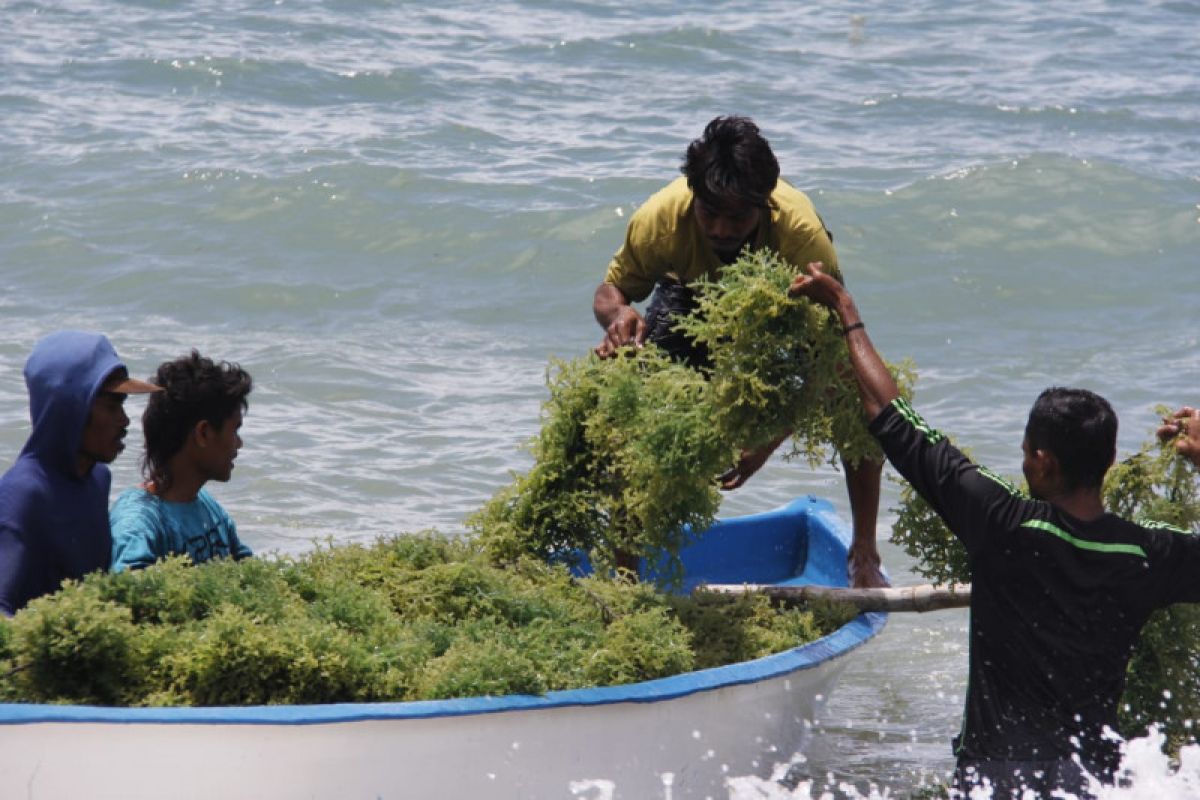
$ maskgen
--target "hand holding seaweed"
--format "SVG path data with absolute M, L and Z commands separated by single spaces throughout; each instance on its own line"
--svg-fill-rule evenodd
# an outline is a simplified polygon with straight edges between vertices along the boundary
M 610 568 L 638 556 L 676 555 L 690 531 L 703 530 L 714 520 L 720 501 L 717 476 L 723 473 L 731 489 L 761 464 L 740 462 L 747 472 L 727 473 L 741 451 L 759 452 L 791 434 L 794 454 L 802 449 L 812 463 L 835 458 L 827 453 L 830 445 L 849 463 L 881 456 L 867 429 L 840 325 L 828 310 L 808 300 L 788 298 L 787 290 L 797 270 L 768 251 L 746 254 L 726 268 L 720 282 L 699 284 L 697 313 L 678 322 L 678 329 L 709 349 L 712 365 L 701 372 L 671 361 L 654 346 L 618 349 L 606 360 L 589 357 L 553 364 L 548 379 L 550 395 L 543 408 L 542 429 L 531 445 L 535 464 L 495 496 L 469 523 L 493 556 L 502 562 L 523 555 L 557 559 L 586 552 L 598 566 Z M 659 579 L 669 583 L 680 577 L 673 561 Z M 905 387 L 911 384 L 911 369 L 907 365 L 896 371 Z

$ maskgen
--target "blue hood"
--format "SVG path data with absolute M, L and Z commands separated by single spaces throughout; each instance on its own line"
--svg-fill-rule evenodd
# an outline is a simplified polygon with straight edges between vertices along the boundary
M 25 365 L 24 374 L 30 398 L 32 432 L 22 451 L 22 455 L 31 455 L 47 466 L 73 474 L 77 455 L 93 401 L 104 382 L 114 370 L 126 368 L 104 335 L 75 331 L 59 331 L 43 338 L 35 346 Z
M 107 511 L 111 474 L 106 464 L 96 463 L 84 476 L 77 475 L 78 453 L 94 399 L 109 374 L 123 366 L 106 337 L 97 334 L 65 331 L 48 335 L 36 344 L 25 366 L 25 377 L 30 396 L 32 432 L 16 463 L 0 478 L 0 614 L 12 615 L 33 599 L 56 591 L 65 579 L 79 579 L 91 572 L 107 569 L 112 548 Z

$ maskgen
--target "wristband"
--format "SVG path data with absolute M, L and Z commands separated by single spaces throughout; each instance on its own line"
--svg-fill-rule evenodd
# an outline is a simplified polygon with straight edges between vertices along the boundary
M 849 335 L 852 331 L 865 328 L 865 323 L 862 321 L 860 321 L 843 328 L 843 335 Z

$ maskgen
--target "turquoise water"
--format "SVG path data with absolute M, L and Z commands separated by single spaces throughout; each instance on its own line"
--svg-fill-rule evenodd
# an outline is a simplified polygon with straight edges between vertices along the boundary
M 1121 448 L 1134 450 L 1154 427 L 1153 404 L 1200 401 L 1196 263 L 1200 242 L 1200 3 L 1000 2 L 972 6 L 933 0 L 892 8 L 863 3 L 512 2 L 495 4 L 382 2 L 225 4 L 146 1 L 0 4 L 0 452 L 14 455 L 28 432 L 21 364 L 38 336 L 64 326 L 104 330 L 137 375 L 191 348 L 244 364 L 258 380 L 234 481 L 215 490 L 256 550 L 294 552 L 324 538 L 347 541 L 433 526 L 450 534 L 529 458 L 519 447 L 537 428 L 547 359 L 576 357 L 599 340 L 590 298 L 635 206 L 675 174 L 685 145 L 717 113 L 753 115 L 775 147 L 786 177 L 810 193 L 835 234 L 844 270 L 879 346 L 889 358 L 912 357 L 920 368 L 917 407 L 995 468 L 1017 472 L 1022 419 L 1035 394 L 1050 383 L 1088 386 L 1110 398 L 1123 418 Z M 851 665 L 832 698 L 812 760 L 813 774 L 904 790 L 947 769 L 963 691 L 965 615 L 894 618 L 880 640 Z M 728 515 L 772 508 L 801 493 L 823 494 L 848 511 L 839 474 L 777 461 L 725 502 Z M 902 553 L 884 544 L 885 563 L 900 583 L 916 582 Z M 117 487 L 137 481 L 135 446 L 115 466 Z

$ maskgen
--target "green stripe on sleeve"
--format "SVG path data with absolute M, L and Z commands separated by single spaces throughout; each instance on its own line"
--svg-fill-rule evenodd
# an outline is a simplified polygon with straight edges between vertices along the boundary
M 1169 523 L 1146 519 L 1140 519 L 1136 522 L 1143 527 L 1156 530 L 1162 530 L 1185 535 L 1193 535 L 1192 531 Z
M 1027 493 L 1021 490 L 1008 480 L 1002 476 L 986 467 L 978 466 L 977 468 L 980 475 L 989 479 L 998 484 L 1013 496 L 1027 500 L 1031 498 Z
M 943 434 L 929 426 L 904 397 L 898 397 L 891 403 L 896 409 L 910 424 L 924 435 L 930 444 L 935 444 L 944 438 Z
M 1040 530 L 1051 534 L 1078 548 L 1103 553 L 1118 553 L 1132 555 L 1142 558 L 1147 558 L 1145 551 L 1139 545 L 1119 543 L 1101 543 L 1080 539 L 1051 523 L 1041 520 L 1029 520 L 1021 524 L 1022 527 Z

